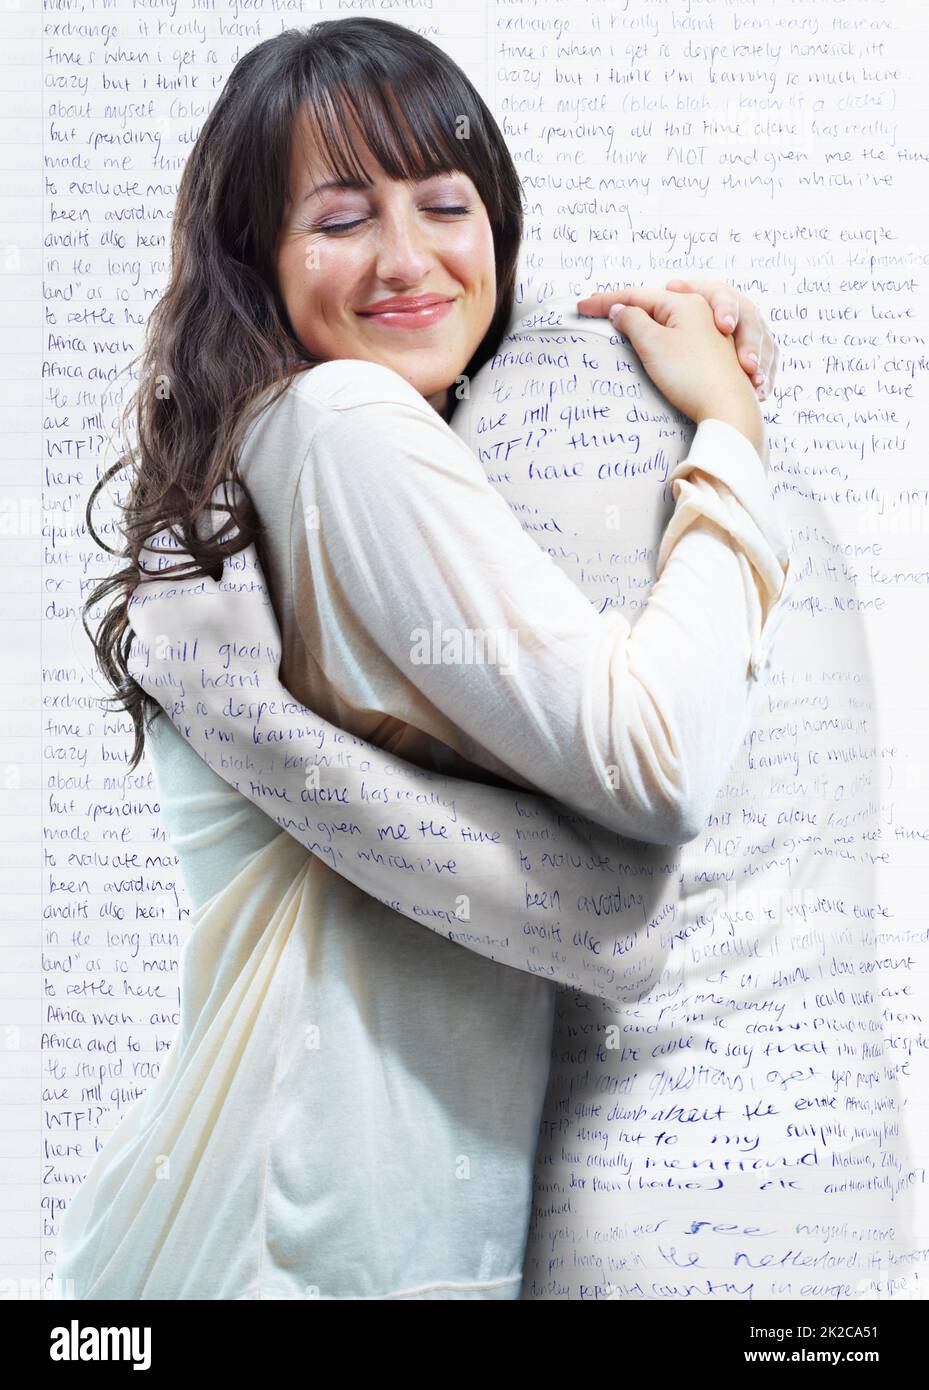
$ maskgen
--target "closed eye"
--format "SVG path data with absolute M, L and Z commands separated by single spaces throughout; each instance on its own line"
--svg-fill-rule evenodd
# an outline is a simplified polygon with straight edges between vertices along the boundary
M 327 235 L 348 231 L 362 224 L 367 219 L 363 218 L 346 223 L 321 225 L 314 229 Z M 424 211 L 445 215 L 458 216 L 469 213 L 472 209 L 468 206 L 439 206 L 425 208 Z

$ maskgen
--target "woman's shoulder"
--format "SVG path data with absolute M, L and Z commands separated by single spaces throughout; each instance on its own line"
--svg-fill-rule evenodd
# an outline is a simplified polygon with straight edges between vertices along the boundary
M 241 444 L 240 459 L 247 466 L 256 454 L 267 459 L 269 451 L 289 455 L 300 445 L 309 445 L 324 426 L 348 425 L 351 421 L 369 431 L 382 424 L 388 436 L 395 435 L 394 427 L 400 414 L 408 421 L 411 412 L 430 422 L 441 418 L 407 380 L 385 365 L 361 359 L 338 359 L 324 362 L 297 374 L 284 388 L 270 388 L 256 403 Z
M 295 377 L 290 388 L 299 399 L 315 409 L 341 411 L 378 403 L 390 404 L 401 403 L 409 404 L 426 413 L 435 413 L 412 384 L 391 368 L 383 364 L 363 359 L 337 359 L 321 363 Z
M 414 473 L 425 456 L 434 470 L 471 471 L 480 467 L 441 417 L 409 381 L 387 366 L 363 359 L 339 359 L 323 362 L 297 375 L 270 401 L 261 403 L 243 438 L 238 457 L 239 472 L 271 535 L 289 527 L 299 529 L 298 505 L 302 481 L 310 474 L 320 477 L 328 470 L 343 471 L 348 460 L 355 483 L 370 475 L 379 482 L 388 457 L 395 472 L 405 467 Z
M 269 388 L 254 401 L 238 451 L 239 469 L 248 486 L 258 486 L 263 478 L 272 487 L 279 502 L 281 493 L 288 494 L 307 454 L 324 434 L 337 435 L 341 429 L 355 434 L 358 427 L 370 434 L 383 430 L 384 437 L 397 437 L 396 424 L 401 413 L 408 421 L 411 410 L 424 419 L 440 418 L 409 382 L 387 366 L 361 359 L 339 359 L 321 363 L 297 374 L 282 389 L 280 382 Z

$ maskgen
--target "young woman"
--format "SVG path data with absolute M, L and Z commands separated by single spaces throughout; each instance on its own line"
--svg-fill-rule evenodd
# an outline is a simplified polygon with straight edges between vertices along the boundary
M 242 58 L 207 121 L 185 170 L 174 227 L 172 283 L 151 319 L 148 361 L 138 400 L 139 447 L 125 521 L 129 566 L 90 597 L 118 596 L 95 637 L 99 658 L 143 736 L 143 692 L 128 673 L 128 601 L 143 576 L 144 542 L 173 527 L 203 576 L 256 543 L 282 625 L 282 680 L 322 722 L 423 766 L 485 777 L 480 794 L 502 795 L 500 784 L 541 789 L 629 836 L 664 844 L 688 838 L 711 775 L 723 775 L 727 739 L 707 713 L 721 699 L 737 714 L 747 701 L 750 662 L 784 585 L 762 466 L 758 404 L 733 348 L 695 295 L 668 296 L 652 310 L 630 308 L 622 329 L 640 337 L 647 369 L 672 403 L 700 423 L 663 546 L 664 591 L 684 619 L 708 614 L 699 701 L 656 602 L 636 625 L 635 646 L 615 619 L 604 621 L 527 538 L 448 427 L 456 383 L 487 362 L 510 319 L 521 221 L 518 179 L 489 113 L 454 63 L 410 31 L 367 19 L 283 34 Z M 174 837 L 198 914 L 184 954 L 181 1030 L 157 1083 L 125 1116 L 66 1212 L 60 1234 L 58 1290 L 82 1298 L 516 1298 L 538 1122 L 547 1074 L 553 996 L 547 980 L 451 945 L 352 883 L 265 821 L 259 831 L 185 744 L 162 719 L 153 746 L 162 788 L 175 768 Z M 519 638 L 515 680 L 495 666 L 416 662 L 410 630 L 432 619 L 437 605 L 445 627 L 513 629 Z M 231 529 L 203 535 L 216 487 L 229 478 L 247 486 L 230 494 Z M 756 507 L 749 514 L 719 475 L 743 479 Z

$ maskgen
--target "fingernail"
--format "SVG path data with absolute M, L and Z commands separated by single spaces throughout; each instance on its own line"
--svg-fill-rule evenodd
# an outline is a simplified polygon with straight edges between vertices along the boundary
M 608 314 L 609 318 L 612 319 L 618 316 L 621 310 L 624 306 L 617 304 L 610 307 Z
M 734 331 L 736 327 L 736 320 L 734 316 L 728 315 L 723 319 L 724 324 Z
M 750 367 L 758 367 L 759 359 L 757 353 L 753 351 L 747 355 L 747 360 Z
M 759 371 L 754 375 L 753 381 L 756 386 L 760 386 L 766 379 L 766 373 L 763 371 Z

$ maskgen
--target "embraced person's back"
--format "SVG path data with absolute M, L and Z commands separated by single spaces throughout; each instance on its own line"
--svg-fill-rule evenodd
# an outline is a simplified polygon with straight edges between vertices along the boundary
M 745 736 L 700 835 L 667 856 L 666 873 L 680 881 L 672 949 L 659 984 L 630 1009 L 559 987 L 549 1084 L 541 1133 L 523 1299 L 838 1298 L 884 1296 L 897 1258 L 912 1250 L 914 1167 L 900 1094 L 898 1060 L 888 1045 L 879 984 L 875 859 L 881 853 L 880 783 L 874 683 L 853 573 L 817 492 L 819 473 L 811 460 L 784 455 L 777 445 L 770 463 L 777 507 L 797 549 L 814 557 L 795 578 L 763 658 Z M 600 611 L 623 611 L 632 622 L 653 588 L 659 543 L 671 505 L 662 483 L 682 453 L 693 427 L 671 410 L 605 320 L 579 318 L 571 300 L 548 305 L 519 321 L 452 421 L 518 517 Z

